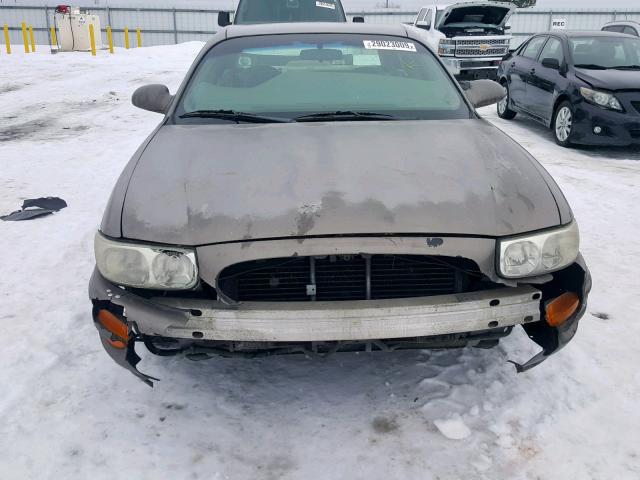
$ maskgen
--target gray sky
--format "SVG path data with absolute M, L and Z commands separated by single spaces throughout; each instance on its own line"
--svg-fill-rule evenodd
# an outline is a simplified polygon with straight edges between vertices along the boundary
M 73 5 L 88 6 L 94 5 L 129 6 L 137 7 L 142 6 L 154 7 L 175 6 L 209 8 L 232 8 L 237 4 L 237 0 L 0 0 L 0 5 L 56 5 L 62 3 L 68 3 Z M 570 9 L 602 9 L 623 8 L 640 10 L 640 0 L 634 0 L 538 0 L 536 8 L 549 9 L 565 8 Z M 452 3 L 456 0 L 389 0 L 390 4 L 396 6 L 401 10 L 416 11 L 420 6 L 436 3 Z M 341 0 L 347 11 L 353 11 L 371 8 L 383 7 L 387 0 Z

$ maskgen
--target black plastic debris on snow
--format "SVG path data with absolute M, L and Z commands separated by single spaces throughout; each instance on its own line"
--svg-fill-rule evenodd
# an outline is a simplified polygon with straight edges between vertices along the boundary
M 20 221 L 33 219 L 49 215 L 62 209 L 67 207 L 67 203 L 62 199 L 57 197 L 42 197 L 35 199 L 28 199 L 24 200 L 21 210 L 16 211 L 4 216 L 0 216 L 0 219 L 4 221 Z

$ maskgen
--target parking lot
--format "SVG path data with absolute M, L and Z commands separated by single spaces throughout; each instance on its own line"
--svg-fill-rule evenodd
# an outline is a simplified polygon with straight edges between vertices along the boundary
M 115 364 L 104 353 L 91 320 L 87 284 L 93 268 L 93 238 L 112 187 L 130 156 L 162 117 L 132 107 L 131 92 L 145 83 L 166 83 L 173 93 L 202 44 L 193 43 L 116 52 L 114 56 L 73 53 L 2 56 L 0 74 L 0 214 L 18 209 L 24 198 L 55 195 L 66 200 L 69 207 L 53 215 L 29 222 L 0 222 L 0 316 L 3 343 L 0 353 L 0 475 L 3 479 L 54 478 L 198 478 L 379 478 L 640 479 L 640 384 L 638 339 L 640 335 L 640 214 L 640 150 L 636 148 L 560 148 L 548 130 L 528 119 L 500 120 L 491 106 L 480 112 L 534 155 L 558 182 L 574 211 L 581 229 L 581 249 L 595 279 L 589 306 L 573 342 L 538 368 L 519 375 L 506 360 L 526 361 L 537 349 L 519 329 L 493 350 L 412 351 L 389 356 L 374 354 L 340 354 L 322 360 L 296 356 L 248 361 L 232 359 L 192 362 L 182 358 L 158 358 L 144 352 L 141 370 L 161 379 L 152 390 Z

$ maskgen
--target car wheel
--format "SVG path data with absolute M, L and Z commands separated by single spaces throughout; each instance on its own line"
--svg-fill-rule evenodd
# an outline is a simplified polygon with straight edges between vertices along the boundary
M 555 137 L 556 143 L 561 146 L 566 147 L 570 147 L 572 143 L 571 140 L 571 136 L 574 119 L 574 112 L 571 103 L 567 101 L 560 104 L 556 110 L 552 127 Z
M 516 116 L 517 112 L 513 111 L 514 110 L 509 109 L 509 103 L 510 99 L 508 83 L 502 81 L 501 85 L 506 89 L 507 93 L 505 97 L 501 101 L 497 103 L 497 112 L 499 117 L 503 119 L 508 119 L 508 120 L 512 119 Z

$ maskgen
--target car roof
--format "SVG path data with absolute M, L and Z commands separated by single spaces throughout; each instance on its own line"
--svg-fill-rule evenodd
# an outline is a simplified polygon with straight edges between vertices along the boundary
M 566 38 L 581 37 L 587 36 L 600 37 L 623 37 L 628 38 L 632 36 L 626 34 L 615 32 L 595 30 L 551 30 L 546 32 L 542 32 L 535 35 L 554 35 Z
M 632 20 L 615 20 L 617 21 L 612 21 L 607 23 L 603 25 L 603 27 L 617 25 L 632 26 L 637 27 L 635 28 L 640 27 L 640 23 L 636 21 Z
M 231 25 L 226 28 L 226 37 L 230 38 L 237 37 L 282 34 L 327 33 L 392 35 L 405 37 L 410 36 L 406 27 L 402 24 L 375 24 L 359 23 L 337 22 L 298 22 L 294 23 L 279 23 L 247 25 Z

